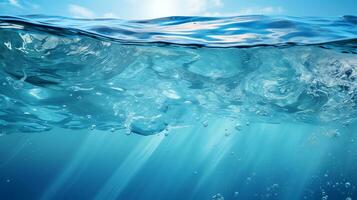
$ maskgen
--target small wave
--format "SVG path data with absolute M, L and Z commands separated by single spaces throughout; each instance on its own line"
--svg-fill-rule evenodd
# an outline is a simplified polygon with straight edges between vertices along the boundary
M 30 30 L 37 30 L 54 34 L 62 35 L 83 34 L 88 36 L 108 39 L 127 44 L 134 43 L 138 44 L 149 43 L 157 43 L 201 46 L 210 47 L 241 47 L 263 45 L 275 45 L 298 44 L 302 45 L 311 44 L 318 44 L 336 41 L 356 39 L 357 31 L 356 25 L 357 17 L 353 16 L 345 16 L 337 18 L 295 17 L 271 17 L 258 15 L 248 16 L 226 17 L 171 17 L 149 20 L 131 20 L 133 21 L 114 19 L 76 19 L 61 17 L 55 17 L 39 15 L 29 15 L 31 16 L 16 17 L 6 16 L 0 17 L 0 28 L 18 28 Z
M 206 118 L 213 115 L 218 117 L 254 119 L 275 123 L 294 121 L 313 123 L 336 122 L 345 123 L 356 119 L 357 84 L 356 18 L 351 16 L 336 19 L 304 18 L 274 18 L 262 16 L 250 16 L 226 18 L 174 17 L 144 21 L 127 21 L 111 19 L 91 20 L 77 20 L 65 18 L 38 16 L 25 18 L 0 17 L 0 130 L 6 133 L 19 132 L 38 132 L 51 130 L 56 127 L 72 129 L 125 130 L 130 134 L 150 135 L 169 131 L 173 128 L 189 125 L 196 121 L 204 122 Z M 246 44 L 252 48 L 216 48 L 234 46 L 244 47 Z M 192 44 L 204 46 L 200 48 L 180 44 Z M 302 45 L 278 45 L 295 42 Z M 160 42 L 170 43 L 179 45 L 159 45 Z M 255 39 L 244 36 L 254 34 Z

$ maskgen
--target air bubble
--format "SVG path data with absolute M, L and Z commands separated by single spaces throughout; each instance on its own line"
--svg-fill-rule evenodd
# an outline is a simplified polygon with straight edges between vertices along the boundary
M 240 192 L 234 192 L 234 197 L 238 197 L 239 193 Z
M 324 195 L 321 199 L 322 200 L 327 200 L 328 199 L 328 195 Z
M 145 136 L 154 135 L 159 133 L 163 133 L 166 129 L 168 125 L 164 120 L 161 115 L 160 116 L 154 119 L 148 119 L 143 117 L 137 118 L 131 122 L 131 123 L 129 126 L 130 131 L 133 133 L 134 133 Z
M 230 131 L 229 133 L 228 129 L 225 129 L 225 136 L 230 136 Z
M 164 132 L 164 136 L 168 136 L 170 132 L 170 126 L 168 126 L 164 129 L 163 134 Z
M 126 128 L 125 131 L 126 136 L 127 135 L 131 135 L 132 131 L 131 132 L 130 128 Z
M 350 182 L 346 182 L 345 185 L 346 188 L 348 188 L 352 185 L 351 184 Z
M 242 129 L 242 128 L 241 124 L 237 123 L 235 126 L 235 128 L 237 131 L 241 131 Z
M 208 121 L 203 121 L 202 124 L 205 128 L 206 127 L 208 126 Z
M 224 200 L 224 197 L 219 193 L 215 194 L 217 195 L 212 196 L 212 200 Z

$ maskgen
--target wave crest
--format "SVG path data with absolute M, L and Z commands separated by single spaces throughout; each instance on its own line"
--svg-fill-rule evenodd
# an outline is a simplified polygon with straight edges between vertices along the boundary
M 123 43 L 130 44 L 160 43 L 186 45 L 192 45 L 210 47 L 241 47 L 263 45 L 284 45 L 293 43 L 302 45 L 311 44 L 318 44 L 344 40 L 349 40 L 356 39 L 357 31 L 357 17 L 353 16 L 345 16 L 337 18 L 297 17 L 271 17 L 258 15 L 230 17 L 171 17 L 149 20 L 131 20 L 133 21 L 114 19 L 75 19 L 60 17 L 55 17 L 40 15 L 31 15 L 22 17 L 0 16 L 0 29 L 8 28 L 34 30 L 48 32 L 52 34 L 63 35 L 73 35 L 82 34 L 93 37 L 112 40 Z

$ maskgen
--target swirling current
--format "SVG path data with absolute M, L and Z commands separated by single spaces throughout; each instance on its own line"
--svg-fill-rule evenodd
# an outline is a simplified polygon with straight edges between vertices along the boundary
M 90 129 L 114 131 L 124 129 L 129 134 L 151 135 L 168 132 L 172 129 L 189 126 L 196 120 L 206 126 L 206 118 L 213 115 L 234 120 L 239 118 L 259 120 L 269 123 L 282 123 L 290 121 L 302 123 L 330 123 L 347 124 L 355 120 L 357 115 L 357 16 L 347 16 L 334 18 L 246 16 L 219 18 L 191 17 L 173 17 L 150 20 L 132 21 L 113 19 L 103 19 L 89 20 L 34 15 L 20 17 L 0 16 L 0 129 L 2 134 L 9 134 L 15 132 L 45 132 L 57 127 L 71 129 Z

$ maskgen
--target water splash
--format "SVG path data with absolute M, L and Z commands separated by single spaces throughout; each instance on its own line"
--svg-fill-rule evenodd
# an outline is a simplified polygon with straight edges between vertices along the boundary
M 75 129 L 90 129 L 114 131 L 125 129 L 130 133 L 149 135 L 166 132 L 171 128 L 189 125 L 194 121 L 206 122 L 205 118 L 211 115 L 235 119 L 239 118 L 261 120 L 266 122 L 277 123 L 288 120 L 315 123 L 333 122 L 345 123 L 355 120 L 357 90 L 356 17 L 350 16 L 339 18 L 274 18 L 263 16 L 247 16 L 227 18 L 174 17 L 143 21 L 127 21 L 111 19 L 91 20 L 78 20 L 58 17 L 38 16 L 0 17 L 0 128 L 8 133 L 46 131 L 56 127 Z

